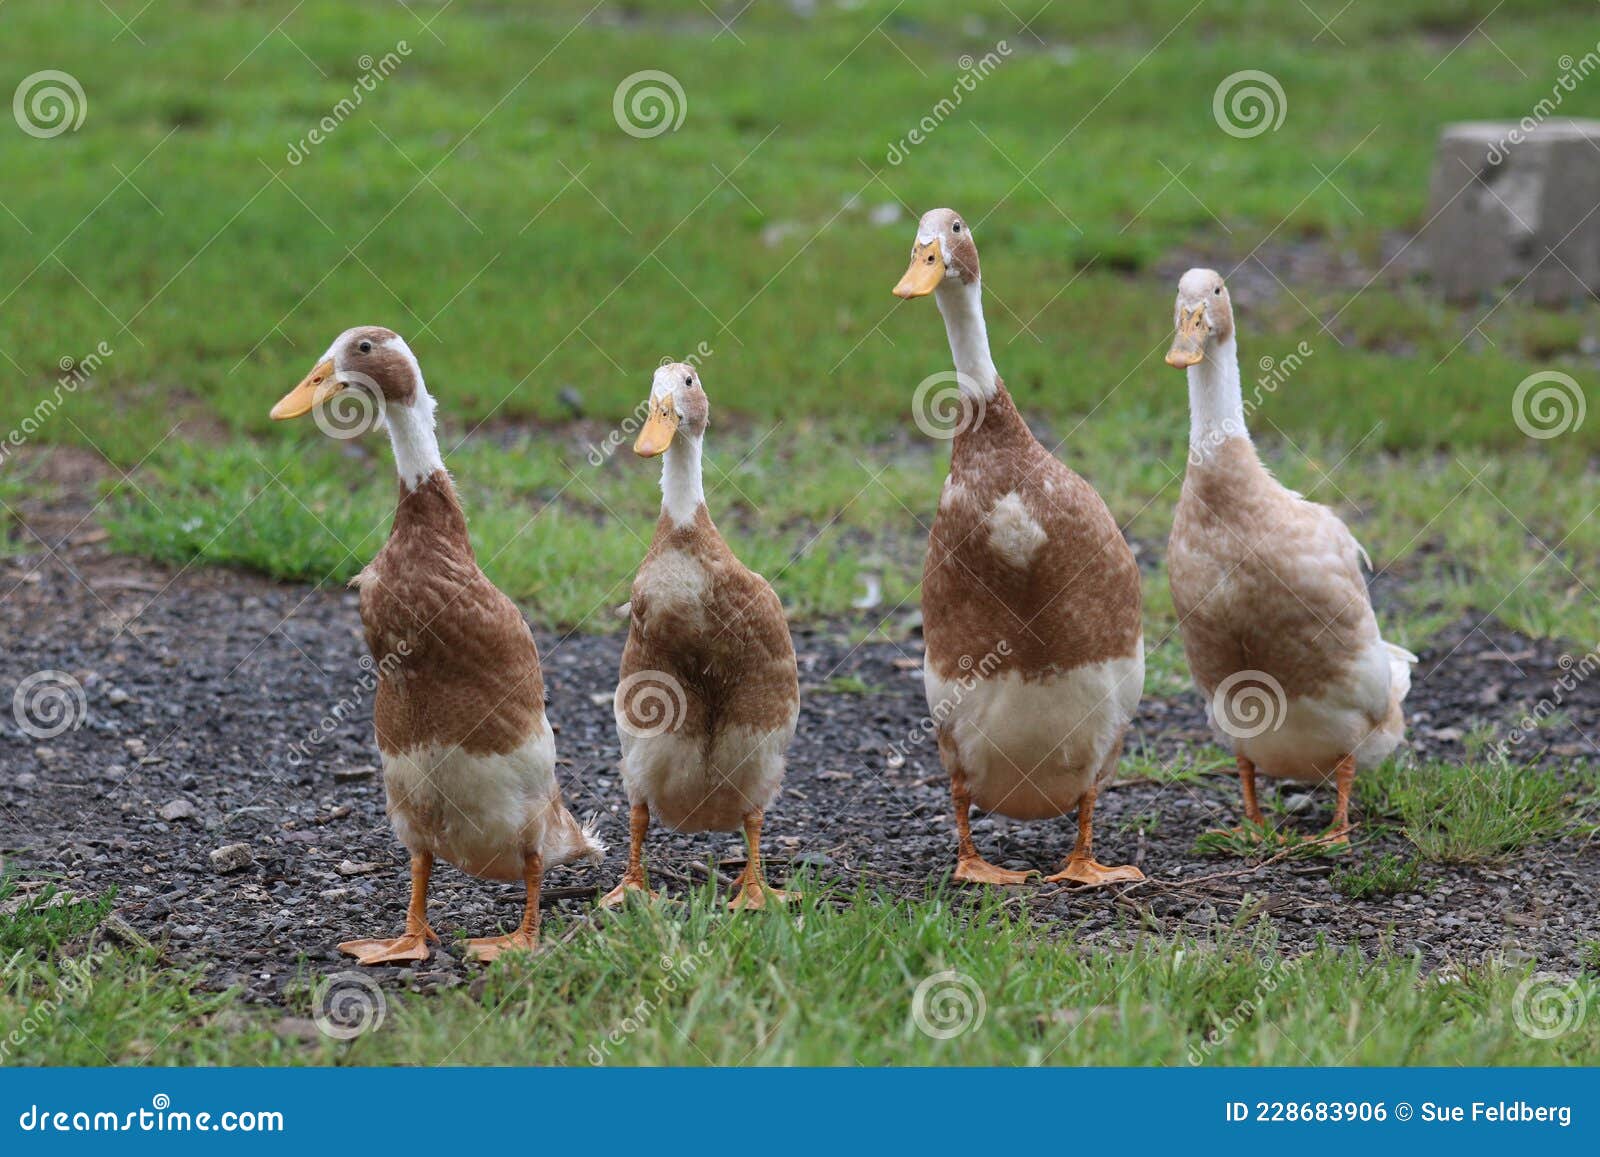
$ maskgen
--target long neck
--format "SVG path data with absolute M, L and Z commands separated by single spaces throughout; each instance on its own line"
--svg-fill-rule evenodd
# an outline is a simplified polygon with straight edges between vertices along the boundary
M 681 434 L 674 438 L 663 456 L 661 485 L 663 494 L 662 509 L 676 525 L 682 526 L 694 522 L 698 508 L 704 503 L 702 472 L 702 439 L 697 436 Z
M 425 479 L 444 468 L 434 429 L 434 401 L 419 381 L 414 401 L 408 405 L 389 405 L 385 411 L 385 422 L 389 433 L 397 471 L 405 488 L 412 491 Z
M 1231 336 L 1217 344 L 1209 356 L 1187 369 L 1191 416 L 1190 457 L 1207 457 L 1229 438 L 1250 439 L 1245 420 L 1235 337 Z
M 963 389 L 975 389 L 986 400 L 995 396 L 998 375 L 991 357 L 981 302 L 981 282 L 975 279 L 969 283 L 946 281 L 936 289 L 936 300 L 944 320 L 956 370 L 960 374 Z

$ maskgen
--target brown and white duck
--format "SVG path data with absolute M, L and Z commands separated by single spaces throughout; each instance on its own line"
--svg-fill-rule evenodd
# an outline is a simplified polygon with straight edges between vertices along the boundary
M 936 209 L 922 216 L 907 272 L 893 292 L 904 299 L 935 294 L 954 358 L 961 416 L 953 441 L 951 465 L 930 535 L 922 585 L 926 693 L 951 786 L 959 844 L 954 879 L 987 884 L 1022 884 L 1031 873 L 1002 869 L 980 858 L 968 829 L 970 806 L 1019 819 L 1046 819 L 1078 811 L 1078 840 L 1063 869 L 1047 879 L 1094 885 L 1142 879 L 1136 866 L 1101 866 L 1092 855 L 1093 811 L 1098 790 L 1114 776 L 1123 741 L 1142 694 L 1144 666 L 1140 575 L 1133 556 L 1106 504 L 1088 483 L 1045 450 L 1031 433 L 993 366 L 982 310 L 978 255 L 970 227 L 951 209 Z
M 567 812 L 556 780 L 554 738 L 545 714 L 541 666 L 535 641 L 518 608 L 479 570 L 456 492 L 442 462 L 434 430 L 434 400 L 427 392 L 417 360 L 402 337 L 382 327 L 359 327 L 342 333 L 306 378 L 271 410 L 273 419 L 291 419 L 328 406 L 352 405 L 380 415 L 390 437 L 401 485 L 391 534 L 373 561 L 357 577 L 360 614 L 378 678 L 374 715 L 389 817 L 411 857 L 411 895 L 404 933 L 397 938 L 355 940 L 338 946 L 364 964 L 427 959 L 435 935 L 427 922 L 425 893 L 436 857 L 484 879 L 525 881 L 527 903 L 514 933 L 469 940 L 470 954 L 489 961 L 507 949 L 533 949 L 538 943 L 540 886 L 545 870 L 579 860 L 601 861 L 605 847 Z
M 709 517 L 702 488 L 702 445 L 710 411 L 698 370 L 690 364 L 670 363 L 655 371 L 646 420 L 633 449 L 643 457 L 662 456 L 662 508 L 653 540 L 632 587 L 629 634 L 622 658 L 614 708 L 622 755 L 621 771 L 631 807 L 629 860 L 621 881 L 601 902 L 608 907 L 621 903 L 629 892 L 649 893 L 643 863 L 643 845 L 651 818 L 678 832 L 744 830 L 748 857 L 729 908 L 762 908 L 768 900 L 792 898 L 765 885 L 759 846 L 765 811 L 777 796 L 785 768 L 785 754 L 796 727 L 799 699 L 796 659 L 783 608 L 770 585 L 736 558 Z
M 1247 819 L 1264 825 L 1255 790 L 1256 772 L 1309 783 L 1336 782 L 1338 795 L 1333 823 L 1324 840 L 1347 843 L 1349 799 L 1355 772 L 1384 760 L 1404 737 L 1403 704 L 1416 656 L 1381 639 L 1364 577 L 1365 553 L 1335 512 L 1283 487 L 1261 463 L 1247 430 L 1230 295 L 1221 275 L 1209 269 L 1190 269 L 1179 282 L 1174 339 L 1166 362 L 1187 372 L 1191 417 L 1190 455 L 1169 545 L 1169 579 L 1186 655 L 1217 740 L 1236 755 Z

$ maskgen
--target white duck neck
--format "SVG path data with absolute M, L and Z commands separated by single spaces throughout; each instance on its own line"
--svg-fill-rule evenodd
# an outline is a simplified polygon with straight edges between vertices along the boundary
M 661 486 L 663 496 L 662 509 L 678 527 L 694 522 L 698 510 L 704 503 L 702 471 L 702 438 L 680 433 L 673 438 L 662 458 Z
M 414 490 L 427 478 L 444 468 L 436 436 L 434 419 L 435 401 L 427 392 L 419 375 L 417 379 L 416 397 L 410 405 L 390 405 L 386 407 L 384 417 L 395 459 L 396 469 L 407 490 Z
M 985 400 L 993 398 L 997 389 L 998 374 L 992 360 L 981 303 L 981 283 L 978 278 L 969 283 L 963 283 L 958 280 L 946 280 L 939 285 L 935 294 L 937 303 L 944 320 L 956 370 L 961 376 L 962 390 L 975 390 Z
M 1226 340 L 1217 343 L 1207 357 L 1187 369 L 1191 415 L 1190 456 L 1204 458 L 1217 449 L 1229 438 L 1244 438 L 1248 443 L 1249 435 L 1245 420 L 1235 336 L 1230 335 Z

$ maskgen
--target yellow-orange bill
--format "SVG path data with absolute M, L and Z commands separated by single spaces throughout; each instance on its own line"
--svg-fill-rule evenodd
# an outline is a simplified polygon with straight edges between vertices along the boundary
M 892 291 L 895 295 L 904 299 L 923 296 L 933 292 L 944 278 L 946 269 L 936 238 L 926 244 L 915 246 L 910 265 L 905 274 Z
M 662 453 L 669 447 L 678 425 L 678 416 L 669 396 L 652 402 L 650 414 L 634 445 L 635 452 L 642 457 L 653 457 Z
M 1207 333 L 1204 306 L 1198 306 L 1187 313 L 1181 310 L 1174 341 L 1165 358 L 1167 364 L 1176 368 L 1186 368 L 1204 360 L 1204 344 Z
M 270 417 L 275 420 L 286 420 L 302 416 L 342 388 L 335 375 L 333 362 L 328 360 L 319 364 L 288 394 L 281 399 L 271 410 Z

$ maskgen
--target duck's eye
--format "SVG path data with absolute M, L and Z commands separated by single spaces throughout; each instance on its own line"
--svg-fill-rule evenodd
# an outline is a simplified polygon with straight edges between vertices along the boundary
M 693 386 L 693 378 L 691 374 L 690 376 L 686 376 L 684 380 L 686 385 Z
M 962 224 L 958 221 L 953 224 L 953 232 L 959 233 L 962 229 Z
M 1220 296 L 1222 291 L 1222 287 L 1220 285 L 1215 288 L 1214 293 Z
M 930 252 L 927 258 L 927 263 L 931 264 L 934 263 L 935 258 L 933 253 Z
M 358 343 L 358 351 L 364 354 L 371 352 L 373 347 L 372 342 L 364 339 Z

